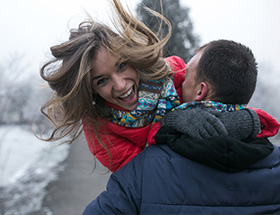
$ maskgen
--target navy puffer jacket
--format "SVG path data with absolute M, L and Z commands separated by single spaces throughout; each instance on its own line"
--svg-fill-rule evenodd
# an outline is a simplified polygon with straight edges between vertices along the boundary
M 215 168 L 216 161 L 209 166 L 200 163 L 199 160 L 194 161 L 176 153 L 170 149 L 167 145 L 154 145 L 148 147 L 120 170 L 113 173 L 108 182 L 107 189 L 96 199 L 89 204 L 84 212 L 84 215 L 99 214 L 280 214 L 280 150 L 278 146 L 273 145 L 268 141 L 264 139 L 263 145 L 267 146 L 263 148 L 264 154 L 259 156 L 259 160 L 245 169 L 240 171 L 225 171 Z M 238 147 L 232 148 L 228 147 L 228 158 L 232 158 L 232 153 L 238 154 Z M 170 136 L 164 136 L 164 139 L 176 144 L 178 137 Z M 205 153 L 203 160 L 212 159 L 210 154 Z M 245 144 L 255 145 L 255 139 Z M 258 148 L 261 140 L 258 139 L 256 144 Z M 233 157 L 238 160 L 238 155 Z M 217 141 L 221 137 L 215 137 Z M 230 144 L 235 141 L 231 139 Z M 225 142 L 225 137 L 221 139 Z M 254 150 L 252 146 L 252 155 Z M 247 161 L 245 165 L 249 165 Z

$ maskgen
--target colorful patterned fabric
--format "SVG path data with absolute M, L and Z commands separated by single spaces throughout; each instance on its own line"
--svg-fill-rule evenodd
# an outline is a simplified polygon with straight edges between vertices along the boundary
M 246 105 L 241 104 L 224 104 L 219 102 L 209 101 L 196 101 L 192 102 L 188 102 L 184 103 L 174 109 L 183 109 L 181 110 L 187 109 L 191 109 L 195 107 L 207 107 L 211 108 L 220 112 L 230 112 L 243 109 L 244 108 L 246 108 Z
M 171 78 L 166 78 L 159 80 L 148 80 L 141 78 L 138 89 L 139 89 L 138 96 L 138 105 L 136 109 L 129 112 L 125 111 L 117 110 L 111 107 L 111 112 L 113 117 L 109 120 L 119 125 L 127 127 L 142 127 L 147 125 L 151 123 L 155 123 L 159 121 L 167 112 L 176 107 L 180 105 L 179 97 L 174 86 L 173 82 Z

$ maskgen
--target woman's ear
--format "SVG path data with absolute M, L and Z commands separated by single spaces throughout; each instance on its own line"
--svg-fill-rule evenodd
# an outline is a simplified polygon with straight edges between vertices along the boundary
M 198 87 L 197 94 L 195 100 L 195 101 L 199 101 L 206 100 L 205 97 L 206 99 L 209 93 L 209 89 L 208 86 L 206 82 L 201 82 Z

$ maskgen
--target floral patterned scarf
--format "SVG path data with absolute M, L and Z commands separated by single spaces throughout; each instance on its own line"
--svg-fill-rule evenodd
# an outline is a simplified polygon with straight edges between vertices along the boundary
M 196 101 L 192 102 L 188 102 L 184 103 L 174 109 L 191 109 L 195 107 L 207 107 L 211 108 L 220 112 L 230 112 L 243 109 L 244 108 L 246 108 L 246 105 L 242 104 L 224 104 L 219 102 L 209 101 Z

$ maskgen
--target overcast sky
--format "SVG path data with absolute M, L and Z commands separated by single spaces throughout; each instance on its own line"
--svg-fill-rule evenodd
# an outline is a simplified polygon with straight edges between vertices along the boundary
M 26 62 L 32 65 L 30 68 L 32 72 L 37 73 L 49 52 L 49 47 L 67 39 L 69 28 L 74 26 L 85 17 L 84 9 L 88 11 L 94 18 L 100 21 L 108 22 L 109 5 L 106 0 L 18 0 L 9 0 L 2 4 L 0 8 L 0 20 L 1 36 L 0 45 L 1 49 L 0 58 L 1 65 L 15 53 L 24 54 Z M 259 74 L 273 80 L 279 81 L 280 67 L 279 59 L 280 53 L 280 29 L 279 25 L 280 17 L 280 0 L 180 0 L 181 4 L 190 8 L 191 12 L 190 16 L 194 24 L 194 32 L 201 37 L 201 44 L 218 39 L 231 39 L 249 46 L 253 51 L 258 61 L 266 70 L 266 74 Z M 121 0 L 127 3 L 130 8 L 135 9 L 135 5 L 141 0 Z

